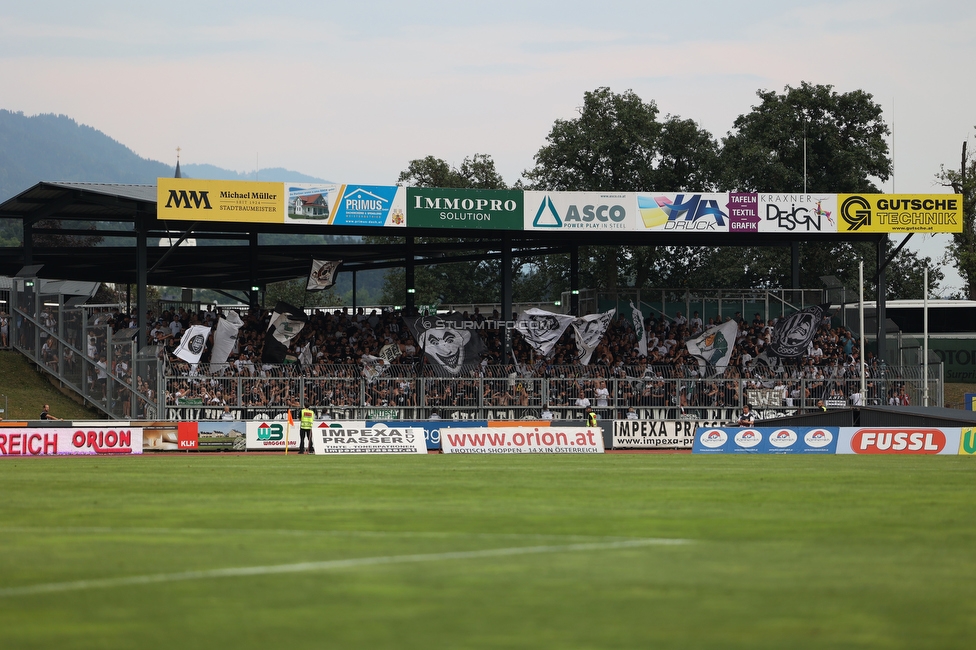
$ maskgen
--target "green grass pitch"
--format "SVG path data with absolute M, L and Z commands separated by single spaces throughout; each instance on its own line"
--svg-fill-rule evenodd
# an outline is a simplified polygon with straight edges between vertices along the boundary
M 163 457 L 39 458 L 0 460 L 0 649 L 18 648 L 485 648 L 906 648 L 976 648 L 976 459 L 965 457 L 743 456 L 700 457 L 691 455 L 330 457 L 256 455 L 176 454 Z

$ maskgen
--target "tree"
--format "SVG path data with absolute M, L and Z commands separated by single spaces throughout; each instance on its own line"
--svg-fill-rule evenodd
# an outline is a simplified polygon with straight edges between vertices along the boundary
M 944 263 L 954 262 L 959 274 L 966 281 L 965 295 L 970 299 L 976 299 L 976 157 L 967 151 L 967 141 L 962 144 L 962 151 L 959 171 L 948 169 L 943 166 L 937 178 L 944 186 L 951 187 L 954 192 L 962 195 L 963 205 L 963 225 L 962 232 L 953 234 L 944 259 Z
M 477 261 L 445 263 L 433 265 L 420 265 L 416 267 L 414 277 L 415 301 L 420 304 L 497 302 L 500 291 L 500 262 L 496 259 L 486 259 Z M 412 160 L 399 176 L 396 183 L 416 187 L 466 188 L 475 189 L 508 189 L 493 160 L 488 154 L 475 154 L 465 158 L 461 165 L 453 167 L 443 160 L 430 155 L 424 158 Z M 405 294 L 405 269 L 398 268 L 387 271 L 380 300 L 387 304 L 401 304 Z M 456 238 L 444 238 L 418 237 L 416 243 L 453 243 L 463 240 Z M 364 238 L 365 242 L 390 243 L 390 238 L 369 236 Z
M 692 120 L 668 115 L 662 123 L 658 119 L 659 110 L 653 101 L 645 102 L 631 90 L 618 94 L 603 86 L 585 94 L 579 118 L 555 121 L 545 144 L 535 156 L 535 168 L 524 173 L 532 189 L 559 191 L 645 191 L 663 188 L 680 191 L 707 191 L 715 188 L 718 177 L 718 143 Z M 580 250 L 580 277 L 584 286 L 610 290 L 622 285 L 645 286 L 660 279 L 660 273 L 668 269 L 664 247 L 624 246 L 588 246 Z M 534 276 L 533 281 L 544 286 L 554 286 L 558 280 L 568 287 L 568 270 L 535 264 L 536 273 L 556 273 L 551 277 Z
M 859 90 L 838 95 L 830 85 L 816 85 L 802 82 L 799 88 L 785 87 L 784 94 L 761 90 L 756 93 L 762 101 L 748 113 L 737 118 L 730 133 L 724 138 L 721 159 L 723 188 L 729 190 L 775 192 L 799 192 L 804 190 L 804 172 L 807 191 L 837 193 L 879 191 L 871 178 L 887 181 L 893 171 L 886 139 L 890 132 L 882 117 L 882 110 L 869 93 Z M 806 144 L 806 159 L 804 163 L 804 140 Z
M 298 307 L 325 307 L 338 306 L 342 303 L 335 294 L 334 288 L 321 291 L 306 291 L 308 279 L 305 277 L 267 284 L 264 299 L 264 304 L 266 308 L 272 309 L 278 301 L 283 301 Z
M 892 168 L 886 138 L 890 132 L 882 117 L 882 110 L 869 93 L 860 90 L 839 94 L 829 85 L 816 85 L 802 82 L 798 88 L 786 86 L 783 94 L 761 90 L 757 94 L 762 101 L 747 114 L 740 115 L 723 143 L 721 154 L 721 182 L 723 189 L 732 190 L 789 193 L 836 193 L 879 192 L 873 179 L 884 181 L 890 177 Z M 834 241 L 826 243 L 804 243 L 801 247 L 801 287 L 818 287 L 821 275 L 834 275 L 852 287 L 857 285 L 857 261 L 864 258 L 867 277 L 874 277 L 877 268 L 873 244 Z M 716 249 L 707 253 L 710 268 L 747 269 L 737 280 L 753 287 L 782 286 L 782 279 L 791 276 L 789 249 L 783 247 L 765 249 L 759 248 Z M 931 285 L 944 275 L 931 259 L 903 250 L 892 262 L 886 275 L 888 282 L 886 296 L 892 298 L 921 295 L 922 275 L 920 264 L 928 264 Z M 890 242 L 885 241 L 886 253 L 894 249 Z M 869 287 L 866 292 L 873 295 L 877 288 Z
M 654 101 L 645 102 L 631 90 L 618 95 L 605 86 L 585 93 L 579 117 L 569 120 L 556 120 L 547 138 L 547 143 L 535 154 L 535 167 L 523 173 L 532 189 L 574 191 L 644 191 L 663 187 L 706 191 L 714 185 L 717 157 L 717 145 L 711 136 L 692 121 L 669 116 L 663 124 L 657 120 L 659 111 Z
M 501 176 L 497 171 L 493 160 L 488 154 L 476 154 L 472 157 L 466 157 L 459 167 L 453 168 L 445 161 L 430 155 L 424 158 L 410 161 L 406 170 L 402 171 L 398 177 L 397 184 L 418 187 L 493 189 L 506 189 L 507 187 Z

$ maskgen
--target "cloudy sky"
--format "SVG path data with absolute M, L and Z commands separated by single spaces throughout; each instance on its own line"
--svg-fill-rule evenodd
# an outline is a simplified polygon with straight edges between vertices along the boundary
M 584 92 L 604 85 L 619 93 L 631 89 L 665 113 L 693 119 L 719 139 L 757 102 L 756 91 L 807 82 L 833 85 L 839 93 L 860 89 L 873 94 L 893 131 L 895 177 L 884 185 L 885 192 L 945 191 L 933 183 L 941 164 L 957 166 L 962 142 L 973 137 L 976 120 L 976 86 L 968 76 L 976 56 L 976 3 L 959 0 L 894 0 L 695 2 L 538 0 L 471 2 L 361 0 L 354 2 L 172 0 L 153 4 L 109 0 L 0 2 L 0 107 L 29 114 L 62 113 L 104 132 L 145 157 L 173 163 L 179 145 L 184 163 L 208 163 L 239 171 L 279 166 L 339 182 L 391 184 L 409 160 L 432 154 L 456 165 L 473 153 L 490 153 L 507 182 L 514 182 L 532 162 L 556 118 L 574 118 Z M 939 257 L 946 237 L 915 237 L 909 247 Z M 947 291 L 962 285 L 954 274 L 942 286 Z

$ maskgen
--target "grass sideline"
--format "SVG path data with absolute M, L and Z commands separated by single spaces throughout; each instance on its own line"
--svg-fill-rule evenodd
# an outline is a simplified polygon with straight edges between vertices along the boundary
M 52 414 L 66 420 L 82 420 L 105 419 L 97 410 L 85 407 L 59 391 L 49 380 L 47 375 L 39 370 L 20 353 L 12 350 L 1 350 L 0 355 L 0 395 L 7 395 L 7 413 L 2 414 L 3 420 L 37 420 L 44 404 L 50 404 Z M 0 409 L 4 403 L 0 398 Z
M 976 645 L 975 460 L 967 457 L 711 456 L 693 455 L 329 457 L 201 454 L 154 457 L 55 457 L 0 459 L 0 647 L 7 648 L 379 648 L 970 648 Z M 166 574 L 168 582 L 88 584 L 86 588 L 31 594 L 10 591 L 32 586 Z M 178 573 L 323 562 L 294 571 L 172 579 Z M 688 540 L 633 548 L 615 546 L 620 540 Z M 518 555 L 525 547 L 548 549 Z M 401 556 L 437 556 L 406 561 Z

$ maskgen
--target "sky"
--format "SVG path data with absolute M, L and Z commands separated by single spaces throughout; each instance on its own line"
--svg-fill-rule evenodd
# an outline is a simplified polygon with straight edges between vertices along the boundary
M 432 155 L 455 165 L 477 152 L 491 155 L 506 182 L 513 183 L 529 168 L 556 119 L 574 119 L 585 92 L 605 86 L 618 93 L 631 90 L 665 114 L 691 118 L 719 140 L 759 101 L 755 93 L 808 83 L 832 85 L 839 93 L 862 90 L 874 96 L 893 132 L 890 143 L 896 173 L 881 189 L 903 193 L 945 192 L 934 180 L 942 165 L 958 168 L 962 143 L 976 132 L 976 85 L 968 78 L 976 53 L 976 2 L 956 0 L 893 0 L 696 2 L 539 0 L 472 2 L 360 0 L 356 2 L 171 0 L 162 4 L 103 0 L 37 0 L 28 3 L 0 2 L 0 108 L 32 114 L 61 113 L 109 135 L 144 157 L 174 164 L 179 146 L 182 163 L 211 164 L 238 171 L 282 167 L 337 182 L 392 185 L 410 160 Z M 914 236 L 907 247 L 940 259 L 948 235 Z M 958 275 L 950 267 L 940 289 L 944 294 L 963 287 Z

